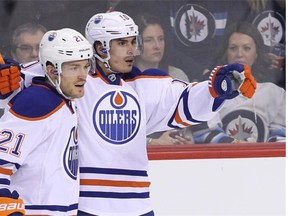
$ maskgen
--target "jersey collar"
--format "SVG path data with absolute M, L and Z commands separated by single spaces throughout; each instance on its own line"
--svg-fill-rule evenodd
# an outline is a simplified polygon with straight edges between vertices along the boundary
M 102 68 L 98 65 L 95 67 L 97 67 L 95 73 L 96 71 L 96 73 L 102 80 L 108 84 L 115 85 L 121 85 L 121 73 L 111 73 L 107 75 L 103 72 Z

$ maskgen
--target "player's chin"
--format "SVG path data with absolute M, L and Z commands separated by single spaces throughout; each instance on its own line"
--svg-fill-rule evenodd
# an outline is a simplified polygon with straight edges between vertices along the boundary
M 76 90 L 75 88 L 75 92 L 74 90 L 72 94 L 73 98 L 80 98 L 84 96 L 84 88 L 79 88 L 79 86 Z
M 129 73 L 133 70 L 132 69 L 133 64 L 129 65 L 131 64 L 127 65 L 124 65 L 126 66 L 122 67 L 120 72 L 123 73 Z

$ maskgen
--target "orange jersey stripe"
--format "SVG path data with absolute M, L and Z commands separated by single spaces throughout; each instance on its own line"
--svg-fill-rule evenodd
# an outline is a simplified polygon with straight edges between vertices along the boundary
M 122 181 L 110 180 L 92 179 L 83 179 L 81 180 L 80 181 L 80 185 L 84 185 L 99 186 L 106 186 L 123 187 L 148 187 L 150 186 L 150 182 L 144 182 L 126 181 Z
M 188 126 L 190 126 L 190 124 L 183 122 L 179 114 L 178 109 L 175 114 L 175 121 L 179 124 L 181 124 L 187 127 Z
M 13 173 L 13 171 L 9 169 L 1 168 L 0 166 L 0 173 L 7 175 L 12 175 Z

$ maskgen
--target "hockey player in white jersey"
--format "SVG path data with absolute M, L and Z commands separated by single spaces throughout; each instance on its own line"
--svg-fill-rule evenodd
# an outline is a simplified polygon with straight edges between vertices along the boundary
M 149 192 L 148 161 L 146 145 L 146 135 L 154 132 L 166 130 L 173 128 L 185 127 L 203 121 L 207 121 L 212 118 L 226 99 L 232 99 L 240 94 L 251 99 L 255 91 L 256 83 L 247 65 L 237 64 L 216 67 L 211 75 L 210 80 L 193 85 L 179 80 L 174 80 L 163 71 L 156 69 L 150 69 L 143 72 L 133 66 L 136 54 L 140 54 L 141 41 L 138 35 L 138 27 L 128 15 L 120 12 L 95 14 L 88 22 L 86 28 L 86 37 L 91 44 L 93 44 L 95 56 L 94 72 L 88 75 L 85 87 L 85 96 L 75 101 L 79 111 L 79 134 L 78 139 L 81 146 L 79 150 L 80 178 L 80 198 L 78 215 L 125 216 L 154 215 Z M 235 78 L 239 83 L 239 87 L 235 88 L 233 84 Z
M 141 43 L 138 39 L 138 27 L 129 16 L 120 12 L 95 14 L 88 22 L 86 28 L 86 37 L 95 49 L 96 64 L 95 73 L 89 76 L 85 90 L 89 93 L 77 101 L 79 108 L 79 142 L 86 146 L 81 149 L 79 156 L 80 164 L 80 190 L 79 215 L 107 215 L 116 216 L 154 215 L 149 194 L 148 162 L 146 147 L 146 135 L 154 132 L 175 128 L 183 127 L 212 118 L 224 100 L 236 97 L 239 92 L 250 98 L 254 94 L 256 83 L 247 66 L 237 64 L 224 67 L 219 67 L 212 72 L 210 81 L 199 83 L 194 86 L 178 80 L 174 80 L 164 72 L 157 69 L 150 69 L 143 72 L 133 66 L 135 55 L 140 54 Z M 239 89 L 234 90 L 229 76 L 234 74 L 238 77 L 241 85 Z
M 93 50 L 91 45 L 82 34 L 72 29 L 63 29 L 48 31 L 41 40 L 39 55 L 43 77 L 33 77 L 32 85 L 19 93 L 9 101 L 9 108 L 0 121 L 0 215 L 76 215 L 78 207 L 79 189 L 78 142 L 77 138 L 78 124 L 77 110 L 73 99 L 82 97 L 84 93 L 84 86 L 90 66 L 90 60 L 93 55 Z M 34 70 L 35 62 L 27 68 Z M 6 75 L 10 72 L 11 67 L 7 67 Z M 6 66 L 10 62 L 6 60 Z

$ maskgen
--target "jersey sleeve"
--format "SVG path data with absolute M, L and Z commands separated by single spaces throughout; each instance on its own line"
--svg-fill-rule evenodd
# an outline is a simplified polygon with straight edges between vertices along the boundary
M 37 86 L 32 86 L 24 90 L 18 94 L 9 102 L 10 108 L 3 116 L 0 120 L 0 189 L 6 188 L 10 189 L 11 176 L 15 174 L 20 169 L 23 164 L 27 167 L 26 160 L 33 154 L 44 154 L 46 151 L 47 145 L 44 144 L 51 134 L 55 133 L 56 129 L 56 126 L 60 124 L 54 117 L 53 113 L 65 104 L 62 100 L 53 94 L 49 97 L 48 93 L 50 92 L 48 89 Z M 41 98 L 45 98 L 45 100 L 41 100 Z
M 196 83 L 187 83 L 181 80 L 171 78 L 171 77 L 161 73 L 157 75 L 157 69 L 151 69 L 143 72 L 142 78 L 135 80 L 136 90 L 145 103 L 146 116 L 147 122 L 147 135 L 159 131 L 164 131 L 173 128 L 181 128 L 189 126 L 199 122 L 206 121 L 214 117 L 215 113 L 212 109 L 214 98 L 210 95 L 208 87 L 208 81 L 195 84 Z
M 38 77 L 44 77 L 45 75 L 41 67 L 41 65 L 38 60 L 33 62 L 25 64 L 21 64 L 21 74 L 20 89 L 18 89 L 15 91 L 9 94 L 1 96 L 0 94 L 0 118 L 8 109 L 8 102 L 18 93 L 23 89 L 28 87 L 31 85 L 32 81 L 33 78 L 37 76 Z
M 28 121 L 24 119 L 20 119 L 8 111 L 3 116 L 0 121 L 0 166 L 0 189 L 7 188 L 12 192 L 14 190 L 10 190 L 10 186 L 11 176 L 16 173 L 19 168 L 20 168 L 25 160 L 29 155 L 36 147 L 42 140 L 46 138 L 47 128 L 43 122 L 39 121 Z

